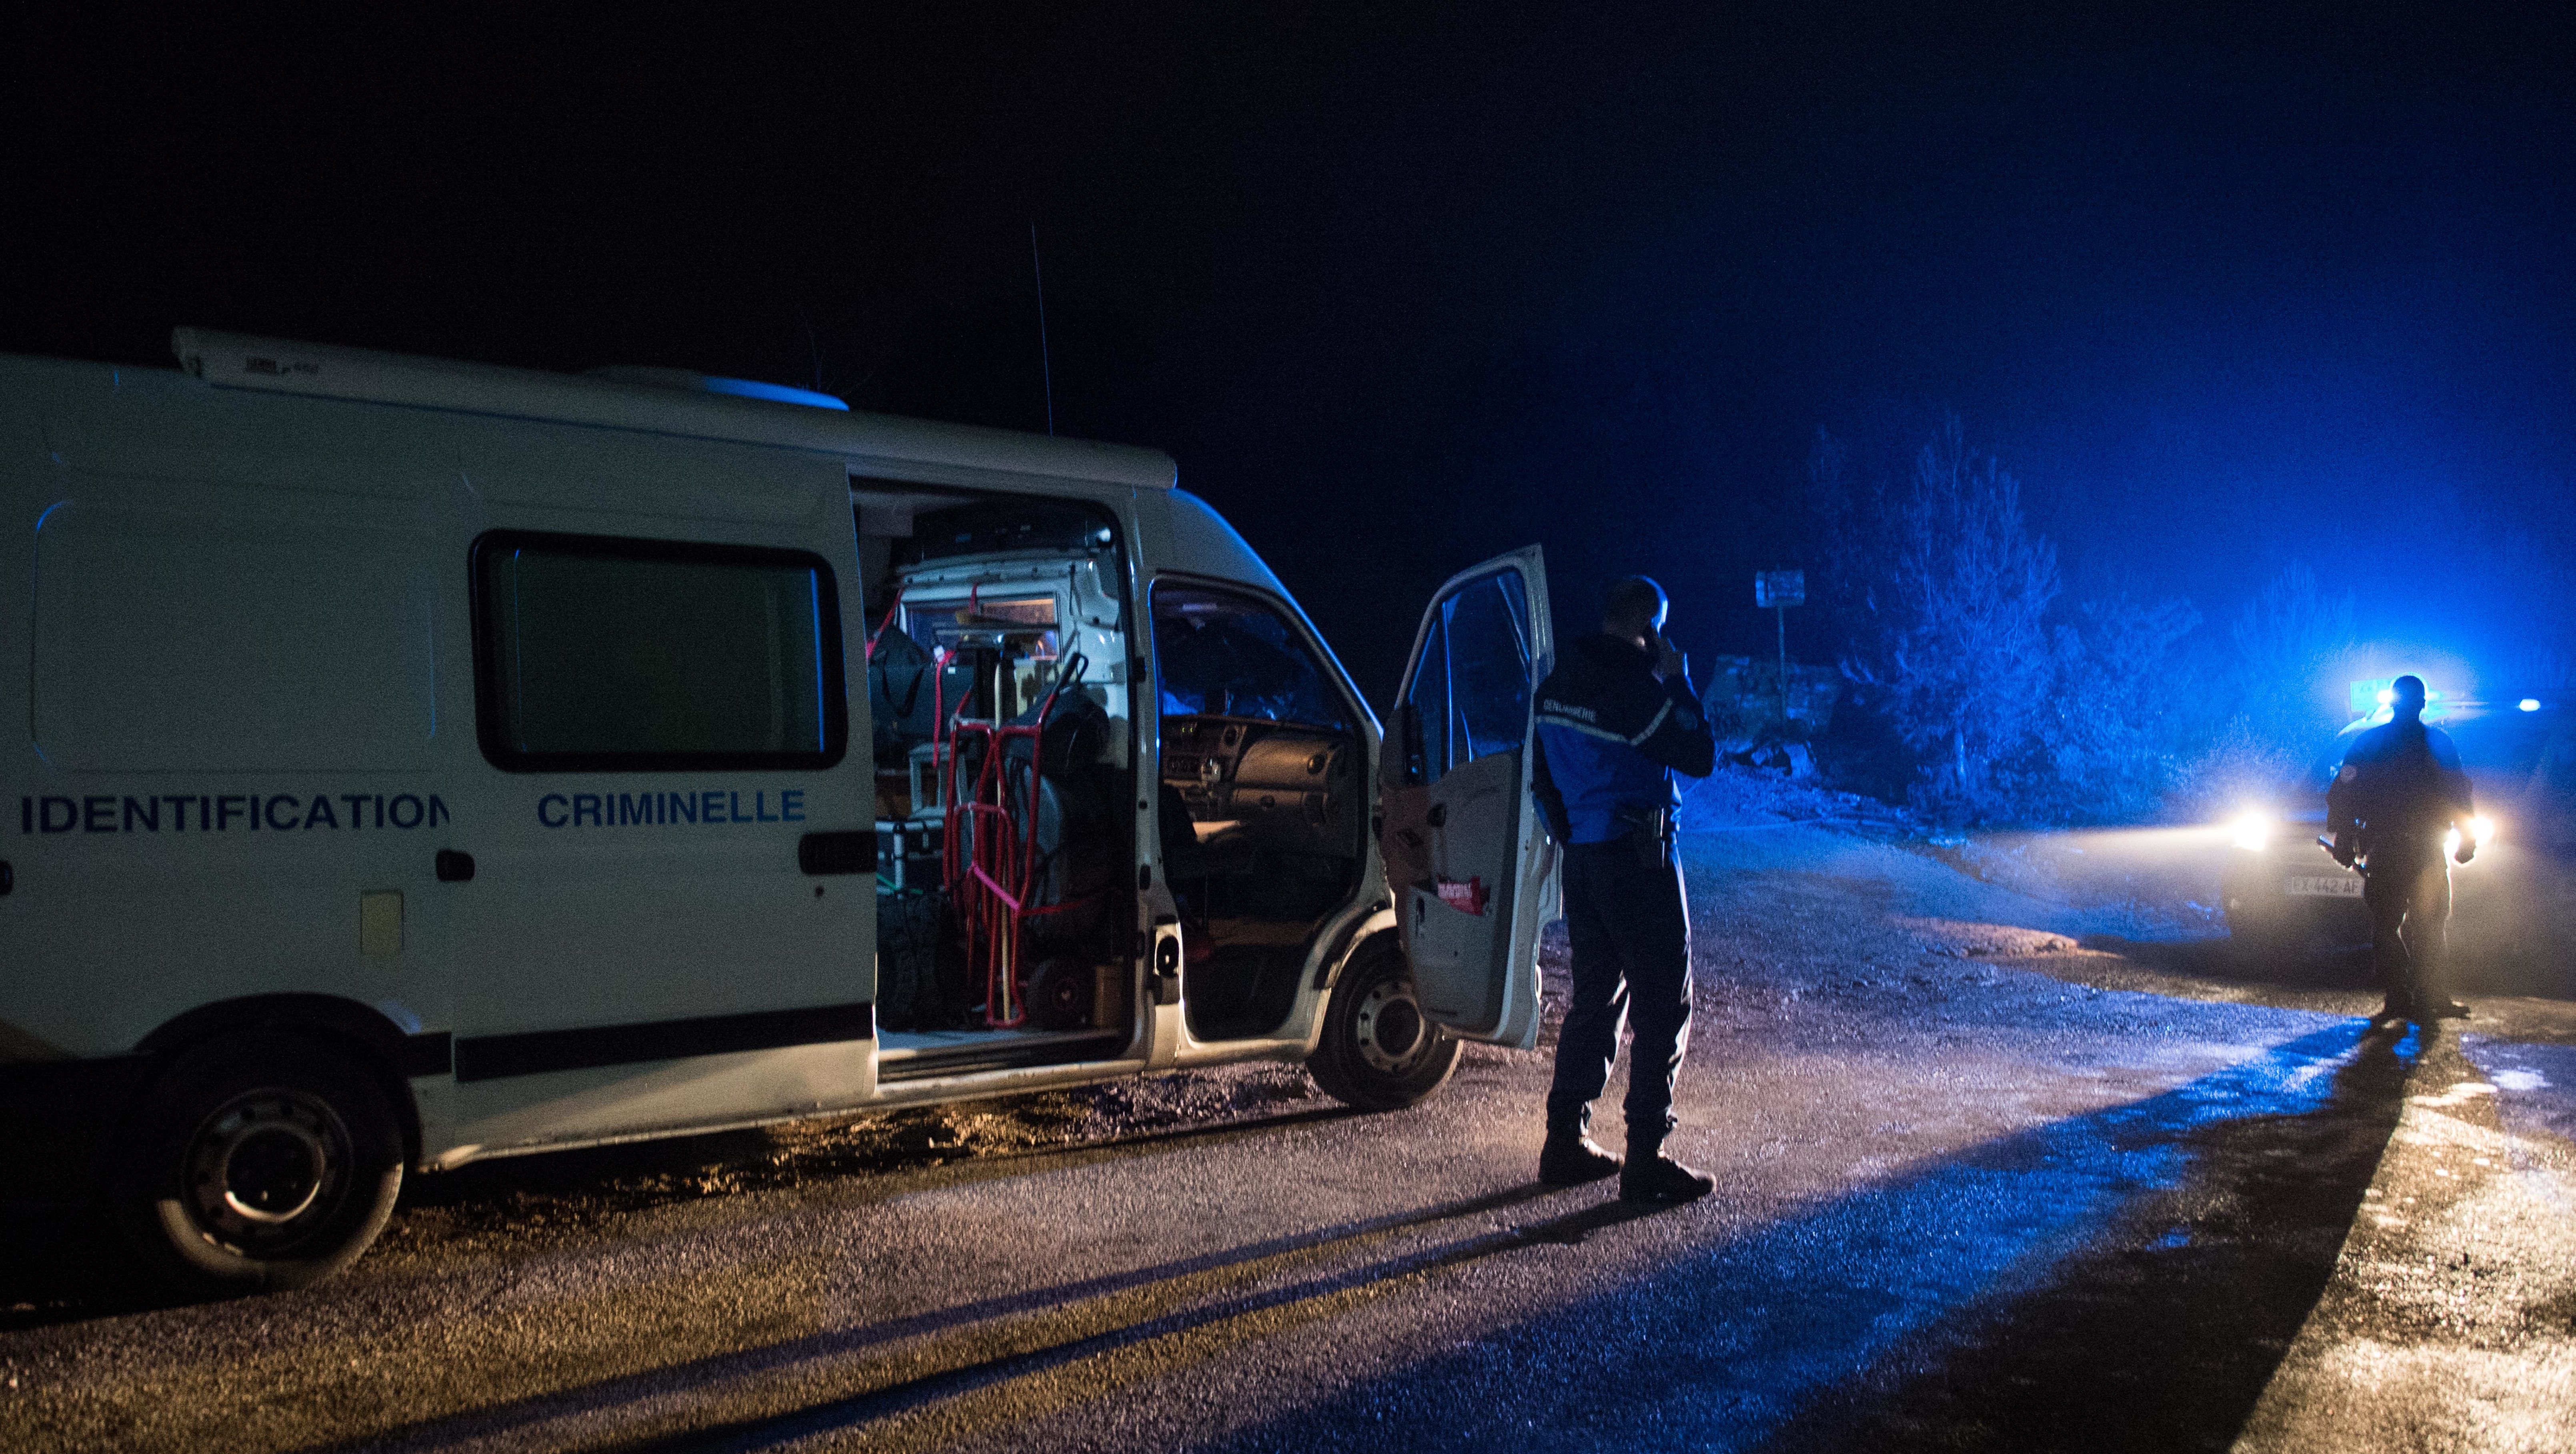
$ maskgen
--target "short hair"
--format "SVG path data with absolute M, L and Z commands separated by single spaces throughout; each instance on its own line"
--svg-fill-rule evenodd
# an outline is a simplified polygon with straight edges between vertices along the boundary
M 1668 598 L 1662 587 L 1652 579 L 1641 575 L 1631 575 L 1620 578 L 1611 585 L 1604 599 L 1603 622 L 1606 627 L 1650 628 L 1656 625 L 1657 618 L 1668 608 Z
M 2400 676 L 2393 681 L 2391 687 L 2393 704 L 2401 707 L 2410 705 L 2419 708 L 2427 702 L 2427 688 L 2420 677 L 2410 674 Z

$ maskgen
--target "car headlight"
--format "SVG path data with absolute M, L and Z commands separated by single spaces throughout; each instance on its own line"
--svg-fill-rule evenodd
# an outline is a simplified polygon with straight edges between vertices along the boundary
M 2233 842 L 2238 849 L 2259 852 L 2266 848 L 2276 825 L 2273 815 L 2264 810 L 2249 810 L 2237 817 L 2232 826 Z

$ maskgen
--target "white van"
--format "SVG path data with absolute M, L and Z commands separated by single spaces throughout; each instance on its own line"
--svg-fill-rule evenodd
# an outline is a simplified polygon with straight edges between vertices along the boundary
M 1304 1061 L 1327 1091 L 1362 1108 L 1409 1105 L 1445 1081 L 1464 1039 L 1531 1045 L 1553 860 L 1527 796 L 1528 695 L 1551 655 L 1544 578 L 1535 548 L 1479 566 L 1444 586 L 1413 648 L 1391 753 L 1369 708 L 1271 571 L 1156 452 L 852 413 L 824 395 L 660 371 L 555 376 L 180 329 L 177 371 L 0 357 L 0 485 L 20 548 L 0 554 L 0 708 L 17 830 L 0 863 L 0 1128 L 28 1195 L 104 1200 L 147 1256 L 200 1285 L 300 1286 L 353 1261 L 387 1221 L 403 1177 L 490 1157 L 1258 1059 Z

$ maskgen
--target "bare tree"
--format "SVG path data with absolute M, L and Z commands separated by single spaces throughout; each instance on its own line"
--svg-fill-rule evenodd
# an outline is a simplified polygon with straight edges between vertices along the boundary
M 2047 710 L 2058 663 L 2045 617 L 2061 588 L 2055 547 L 2029 531 L 2021 509 L 2019 482 L 1992 458 L 1971 452 L 1955 415 L 1917 455 L 1911 487 L 1894 517 L 1894 555 L 1885 605 L 1891 618 L 1880 675 L 1901 735 L 1935 767 L 1930 796 L 1980 818 L 2004 807 L 1996 783 L 1996 765 L 2027 752 Z

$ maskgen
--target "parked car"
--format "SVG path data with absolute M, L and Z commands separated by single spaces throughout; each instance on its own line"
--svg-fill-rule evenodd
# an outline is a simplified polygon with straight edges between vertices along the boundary
M 2495 920 L 2522 924 L 2533 893 L 2558 880 L 2576 834 L 2576 738 L 2556 692 L 2499 691 L 2475 697 L 2437 698 L 2426 720 L 2452 736 L 2480 805 L 2478 858 L 2455 871 L 2455 896 L 2479 915 L 2456 915 L 2454 939 L 2475 947 L 2500 938 Z M 2283 950 L 2368 943 L 2371 930 L 2363 899 L 2364 873 L 2337 864 L 2318 840 L 2326 831 L 2325 793 L 2353 737 L 2388 718 L 2384 707 L 2347 723 L 2300 779 L 2269 803 L 2249 808 L 2229 825 L 2234 848 L 2222 882 L 2223 904 L 2232 939 L 2262 948 Z M 2484 881 L 2507 875 L 2533 885 L 2489 904 Z M 2355 701 L 2367 706 L 2366 686 L 2358 683 Z

